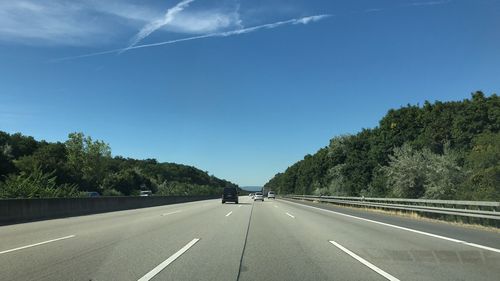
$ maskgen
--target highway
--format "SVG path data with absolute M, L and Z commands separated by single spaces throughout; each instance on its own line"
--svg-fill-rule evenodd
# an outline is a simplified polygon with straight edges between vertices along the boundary
M 427 221 L 314 203 L 300 203 L 283 200 L 269 200 L 255 202 L 244 195 L 238 204 L 221 204 L 219 199 L 116 212 L 4 226 L 0 227 L 0 280 L 142 280 L 396 280 L 500 280 L 500 232 L 469 228 L 438 222 Z

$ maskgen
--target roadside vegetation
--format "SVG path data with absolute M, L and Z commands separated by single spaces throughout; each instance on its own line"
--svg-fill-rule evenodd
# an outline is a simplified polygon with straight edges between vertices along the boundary
M 86 196 L 86 192 L 96 191 L 105 196 L 121 196 L 138 195 L 141 190 L 150 190 L 156 195 L 219 195 L 224 187 L 237 187 L 233 183 L 220 179 L 194 167 L 172 163 L 160 163 L 154 159 L 139 160 L 118 156 L 112 157 L 109 145 L 102 141 L 96 140 L 81 133 L 70 133 L 67 141 L 52 143 L 44 141 L 37 141 L 32 137 L 23 135 L 19 133 L 11 134 L 0 131 L 0 198 L 38 198 L 61 197 L 75 197 Z
M 391 109 L 382 119 L 377 127 L 372 129 L 364 129 L 354 135 L 337 136 L 330 140 L 330 144 L 312 155 L 306 155 L 304 159 L 292 165 L 285 171 L 276 175 L 265 185 L 266 191 L 271 189 L 283 194 L 306 194 L 325 195 L 449 199 L 500 201 L 500 98 L 495 94 L 488 97 L 481 92 L 474 92 L 469 100 L 449 102 L 426 102 L 422 105 L 408 105 L 399 109 Z

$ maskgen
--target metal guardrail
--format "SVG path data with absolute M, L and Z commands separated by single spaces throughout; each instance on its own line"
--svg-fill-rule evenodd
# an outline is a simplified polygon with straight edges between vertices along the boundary
M 412 199 L 390 198 L 375 198 L 353 197 L 329 196 L 295 195 L 289 195 L 284 197 L 286 198 L 322 202 L 353 206 L 395 210 L 417 212 L 457 216 L 485 219 L 500 220 L 500 202 L 484 201 L 443 200 Z

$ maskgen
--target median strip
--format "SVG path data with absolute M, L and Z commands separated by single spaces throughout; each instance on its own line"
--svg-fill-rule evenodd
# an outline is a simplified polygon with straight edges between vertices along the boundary
M 358 261 L 374 271 L 382 276 L 388 280 L 393 281 L 398 281 L 400 280 L 393 276 L 374 265 L 364 259 L 341 245 L 334 241 L 328 241 L 332 244 Z
M 63 237 L 62 237 L 45 241 L 33 244 L 20 247 L 3 251 L 0 252 L 0 254 L 3 254 L 20 250 L 33 247 L 38 246 L 49 243 L 58 241 L 75 237 L 75 235 L 71 235 Z
M 179 257 L 195 244 L 200 240 L 199 238 L 195 238 L 174 254 L 164 261 L 157 266 L 152 270 L 138 280 L 139 281 L 148 281 L 150 280 L 159 273 L 165 268 Z

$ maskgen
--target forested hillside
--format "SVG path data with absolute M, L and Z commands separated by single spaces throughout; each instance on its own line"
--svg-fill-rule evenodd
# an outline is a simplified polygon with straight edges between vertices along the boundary
M 0 198 L 27 198 L 84 196 L 85 192 L 96 191 L 106 196 L 129 195 L 137 195 L 140 190 L 151 190 L 158 195 L 203 195 L 220 194 L 223 187 L 236 186 L 232 183 L 212 176 L 205 172 L 193 167 L 171 163 L 159 163 L 155 159 L 139 160 L 117 156 L 112 158 L 110 146 L 101 141 L 95 141 L 90 137 L 86 137 L 81 133 L 71 133 L 65 143 L 57 142 L 36 141 L 33 137 L 25 136 L 19 133 L 11 134 L 0 131 Z
M 304 159 L 292 165 L 285 171 L 276 175 L 264 186 L 267 190 L 271 189 L 283 194 L 302 194 L 418 198 L 483 200 L 500 200 L 500 98 L 495 94 L 486 97 L 482 92 L 475 92 L 470 99 L 453 102 L 425 102 L 423 106 L 409 105 L 396 110 L 392 109 L 384 116 L 377 127 L 372 129 L 364 129 L 354 135 L 337 136 L 330 140 L 330 144 L 313 155 L 306 155 Z

